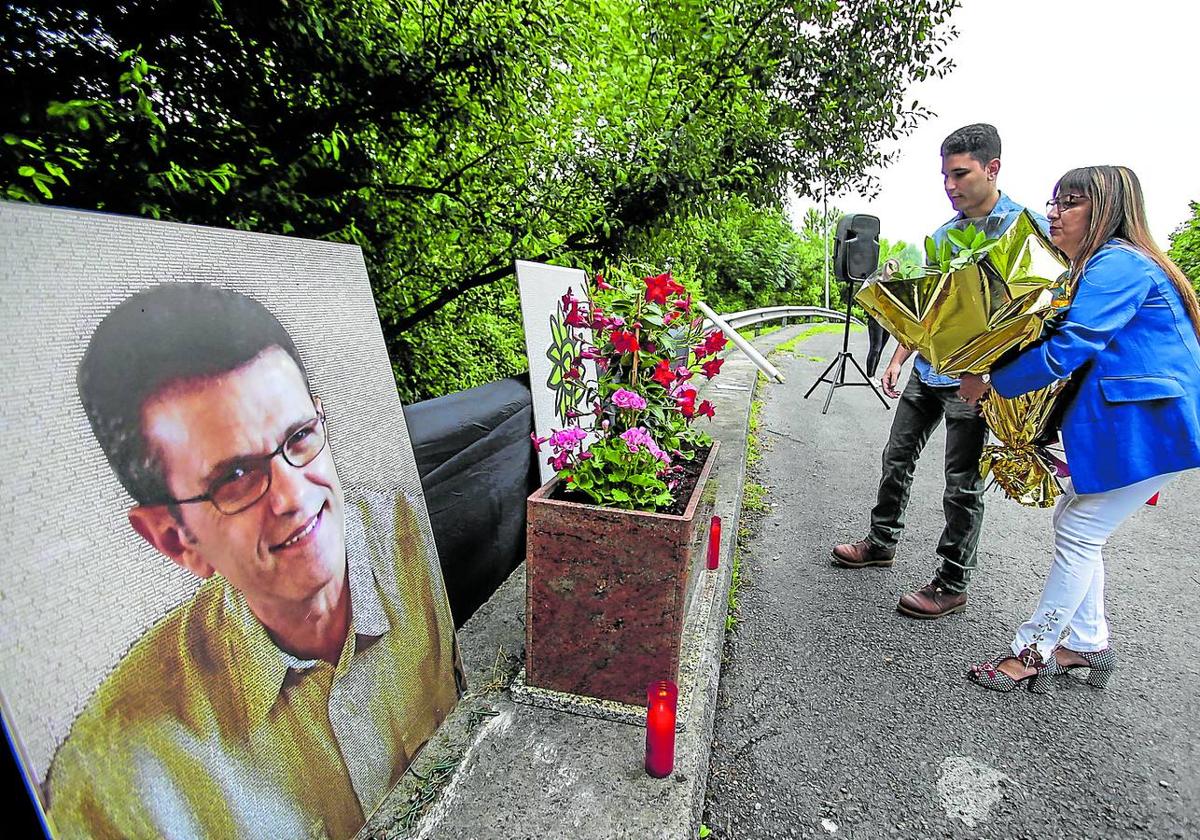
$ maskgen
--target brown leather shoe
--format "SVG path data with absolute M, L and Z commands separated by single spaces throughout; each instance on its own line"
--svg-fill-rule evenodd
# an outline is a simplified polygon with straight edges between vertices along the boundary
M 839 566 L 847 568 L 861 568 L 871 566 L 889 567 L 893 565 L 895 550 L 885 550 L 864 539 L 854 543 L 836 545 L 832 550 L 833 564 Z
M 899 601 L 897 609 L 901 614 L 920 619 L 935 619 L 963 611 L 968 601 L 967 593 L 957 593 L 946 590 L 936 579 L 928 584 L 902 597 Z

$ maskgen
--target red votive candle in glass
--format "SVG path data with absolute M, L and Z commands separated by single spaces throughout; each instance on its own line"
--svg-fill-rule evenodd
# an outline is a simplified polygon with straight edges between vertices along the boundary
M 647 691 L 646 747 L 645 770 L 651 777 L 664 778 L 670 775 L 673 769 L 677 697 L 678 691 L 676 684 L 667 679 L 649 684 Z
M 710 526 L 707 555 L 707 569 L 712 570 L 717 569 L 719 564 L 721 535 L 721 518 L 718 516 L 713 516 L 710 522 Z

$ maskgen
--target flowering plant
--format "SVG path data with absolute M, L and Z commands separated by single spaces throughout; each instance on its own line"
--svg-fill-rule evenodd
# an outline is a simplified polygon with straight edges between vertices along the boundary
M 550 451 L 547 459 L 569 490 L 580 492 L 599 505 L 648 510 L 670 507 L 684 470 L 680 462 L 694 459 L 695 451 L 711 444 L 710 438 L 693 425 L 697 417 L 713 418 L 715 409 L 708 400 L 698 400 L 698 377 L 714 378 L 725 361 L 717 356 L 727 342 L 720 330 L 703 330 L 704 319 L 693 312 L 693 295 L 669 273 L 640 277 L 622 272 L 596 275 L 583 300 L 567 292 L 551 322 L 551 346 L 546 353 L 553 366 L 547 385 L 554 390 L 556 413 L 566 425 L 546 438 L 532 436 L 539 453 L 547 443 Z M 589 362 L 594 364 L 595 377 L 588 377 Z

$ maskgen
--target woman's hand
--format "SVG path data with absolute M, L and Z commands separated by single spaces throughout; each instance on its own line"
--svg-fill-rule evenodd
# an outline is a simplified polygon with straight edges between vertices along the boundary
M 961 376 L 958 398 L 972 406 L 976 406 L 979 400 L 991 387 L 990 383 L 978 374 L 966 373 Z

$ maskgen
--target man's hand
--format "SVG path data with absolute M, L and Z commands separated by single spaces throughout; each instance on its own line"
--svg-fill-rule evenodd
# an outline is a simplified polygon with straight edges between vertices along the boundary
M 966 373 L 961 376 L 958 398 L 972 406 L 977 406 L 979 399 L 992 387 L 981 375 Z
M 883 391 L 887 396 L 893 399 L 899 398 L 900 394 L 897 386 L 901 371 L 902 365 L 893 359 L 882 375 L 880 384 Z

